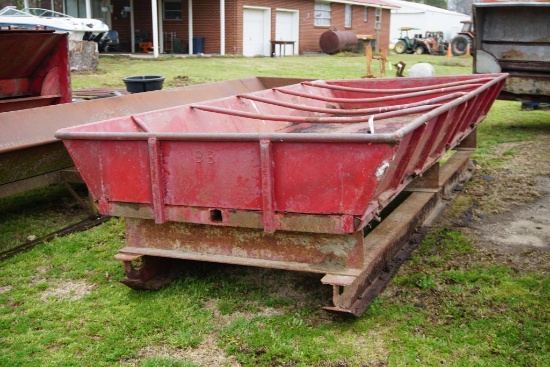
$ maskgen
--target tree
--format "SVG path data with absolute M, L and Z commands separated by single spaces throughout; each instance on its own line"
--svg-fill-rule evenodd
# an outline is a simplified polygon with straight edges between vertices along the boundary
M 477 1 L 471 0 L 449 0 L 448 8 L 449 10 L 469 15 L 471 16 L 472 14 L 472 4 L 476 2 Z

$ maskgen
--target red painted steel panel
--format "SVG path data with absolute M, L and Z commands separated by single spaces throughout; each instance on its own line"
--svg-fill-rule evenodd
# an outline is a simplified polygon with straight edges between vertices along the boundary
M 365 208 L 365 203 L 370 202 L 374 190 L 377 186 L 381 175 L 376 172 L 386 162 L 390 162 L 394 153 L 396 146 L 388 144 L 360 144 L 356 143 L 340 144 L 314 143 L 302 144 L 280 143 L 275 145 L 274 161 L 277 162 L 275 169 L 275 187 L 279 188 L 275 191 L 276 210 L 281 212 L 338 214 L 363 215 Z
M 261 190 L 260 153 L 259 144 L 251 142 L 238 142 L 234 143 L 224 142 L 166 142 L 163 146 L 163 161 L 167 196 L 166 203 L 170 205 L 186 205 L 204 207 L 225 208 L 230 209 L 238 206 L 248 210 L 261 210 L 262 206 Z M 189 179 L 181 179 L 188 176 Z

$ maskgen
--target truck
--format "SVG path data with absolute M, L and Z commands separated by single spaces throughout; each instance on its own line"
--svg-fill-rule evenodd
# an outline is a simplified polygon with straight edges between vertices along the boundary
M 550 103 L 550 0 L 504 2 L 492 0 L 484 0 L 484 2 L 473 4 L 473 18 L 475 31 L 473 59 L 473 72 L 482 74 L 506 72 L 509 76 L 498 99 L 518 100 L 524 103 Z

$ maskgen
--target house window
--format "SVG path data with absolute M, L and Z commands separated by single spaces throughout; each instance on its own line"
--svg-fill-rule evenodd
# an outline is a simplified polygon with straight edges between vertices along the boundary
M 317 26 L 330 26 L 331 22 L 331 7 L 330 3 L 315 2 L 315 14 L 314 25 Z
M 363 18 L 364 22 L 368 22 L 368 8 L 366 7 L 364 7 L 364 11 Z
M 376 8 L 375 11 L 375 28 L 376 30 L 380 30 L 381 28 L 381 10 L 380 8 Z
M 165 0 L 164 3 L 164 19 L 167 20 L 178 20 L 182 19 L 182 1 L 180 0 Z
M 352 6 L 350 5 L 345 5 L 345 27 L 347 28 L 351 28 L 352 24 Z

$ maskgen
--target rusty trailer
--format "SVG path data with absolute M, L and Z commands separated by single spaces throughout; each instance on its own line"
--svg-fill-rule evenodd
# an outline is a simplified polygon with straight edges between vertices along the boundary
M 307 81 L 288 86 L 132 115 L 60 130 L 56 134 L 65 144 L 102 214 L 126 217 L 127 244 L 115 258 L 124 262 L 127 278 L 122 282 L 134 288 L 156 288 L 163 284 L 166 267 L 162 259 L 185 259 L 276 268 L 325 274 L 321 282 L 334 286 L 333 303 L 325 309 L 361 315 L 375 293 L 380 273 L 394 255 L 399 254 L 401 243 L 431 212 L 440 196 L 456 182 L 467 169 L 469 153 L 475 146 L 475 128 L 484 118 L 505 82 L 507 74 L 489 74 L 445 77 Z M 416 191 L 374 230 L 370 229 L 382 213 L 405 189 Z M 463 147 L 439 169 L 439 162 L 445 153 L 456 147 Z

